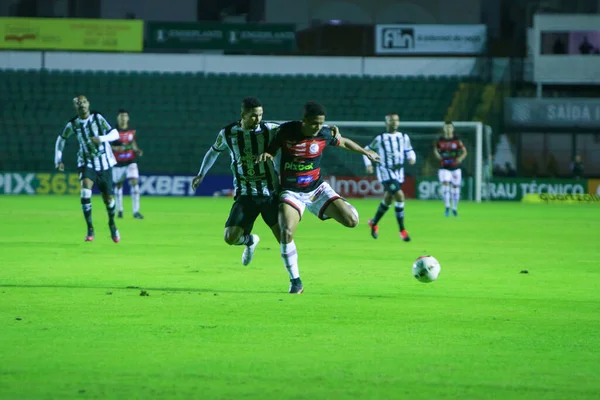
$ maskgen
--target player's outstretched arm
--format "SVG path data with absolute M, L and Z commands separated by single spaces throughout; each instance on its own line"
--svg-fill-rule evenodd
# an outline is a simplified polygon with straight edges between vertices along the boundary
M 217 159 L 222 152 L 216 151 L 212 146 L 204 156 L 202 164 L 198 173 L 196 177 L 192 181 L 192 189 L 195 191 Z
M 375 152 L 371 150 L 368 150 L 362 147 L 355 142 L 347 138 L 341 137 L 339 146 L 349 151 L 350 151 L 362 154 L 368 158 L 372 162 L 376 162 L 376 163 L 380 162 L 380 156 Z

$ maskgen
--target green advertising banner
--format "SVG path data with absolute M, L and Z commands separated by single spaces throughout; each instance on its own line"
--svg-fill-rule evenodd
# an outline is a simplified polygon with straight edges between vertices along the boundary
M 79 194 L 80 190 L 79 177 L 77 173 L 61 173 L 57 172 L 49 173 L 18 173 L 9 172 L 5 173 L 0 173 L 0 194 L 28 194 L 32 195 L 39 194 Z
M 516 178 L 499 178 L 483 184 L 482 193 L 482 199 L 487 199 L 489 194 L 489 199 L 498 201 L 502 200 L 515 201 L 520 201 L 526 194 L 538 194 L 542 193 L 555 194 L 581 194 L 588 193 L 587 180 L 544 179 Z M 416 196 L 419 199 L 441 199 L 441 185 L 436 178 L 417 179 Z M 470 186 L 463 181 L 461 198 L 466 199 L 470 197 L 467 188 Z
M 200 49 L 213 50 L 227 50 L 269 52 L 290 52 L 296 49 L 296 38 L 295 25 L 291 24 L 230 24 L 206 22 L 202 23 L 152 22 L 147 22 L 148 37 L 147 48 L 152 49 L 173 49 L 196 50 Z

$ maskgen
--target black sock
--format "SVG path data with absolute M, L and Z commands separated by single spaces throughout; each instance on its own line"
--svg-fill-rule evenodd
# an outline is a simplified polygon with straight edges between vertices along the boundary
M 254 244 L 253 241 L 253 236 L 250 234 L 243 236 L 243 245 L 250 246 Z
M 114 226 L 115 224 L 114 220 L 116 211 L 116 203 L 114 199 L 112 199 L 110 203 L 106 205 L 109 221 L 109 226 Z
M 81 198 L 81 203 L 84 216 L 88 229 L 93 229 L 92 218 L 92 208 L 91 199 L 89 198 Z
M 404 203 L 396 203 L 395 210 L 395 212 L 398 223 L 400 230 L 401 231 L 405 229 L 404 224 Z
M 375 215 L 375 216 L 372 221 L 373 225 L 377 225 L 383 216 L 388 210 L 390 206 L 386 204 L 386 203 L 382 201 L 379 206 Z

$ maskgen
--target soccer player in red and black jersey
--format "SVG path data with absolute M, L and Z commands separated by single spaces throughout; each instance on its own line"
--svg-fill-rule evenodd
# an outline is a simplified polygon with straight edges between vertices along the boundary
M 442 183 L 442 194 L 445 205 L 445 216 L 449 216 L 450 212 L 450 204 L 452 201 L 452 212 L 454 216 L 458 216 L 457 209 L 460 195 L 462 175 L 460 165 L 467 155 L 467 151 L 463 143 L 458 137 L 454 135 L 454 127 L 451 121 L 446 121 L 443 128 L 443 135 L 436 142 L 434 148 L 434 153 L 440 162 L 440 168 L 438 172 L 439 181 Z
M 128 111 L 124 109 L 119 109 L 117 116 L 117 127 L 119 134 L 119 139 L 111 143 L 111 146 L 117 162 L 112 171 L 118 210 L 118 218 L 123 218 L 123 182 L 128 178 L 131 192 L 133 217 L 137 219 L 143 219 L 140 210 L 139 169 L 136 161 L 137 157 L 141 157 L 143 152 L 136 143 L 136 130 L 129 127 L 129 115 Z
M 376 152 L 365 149 L 351 140 L 341 137 L 337 128 L 325 125 L 325 108 L 318 103 L 310 102 L 304 106 L 304 117 L 302 121 L 292 121 L 280 125 L 278 134 L 265 152 L 259 157 L 259 161 L 271 159 L 281 150 L 281 159 L 280 172 L 281 186 L 279 216 L 281 256 L 290 277 L 290 286 L 289 293 L 300 294 L 304 289 L 299 274 L 297 250 L 293 238 L 296 228 L 306 208 L 322 220 L 332 218 L 344 226 L 352 228 L 358 224 L 358 214 L 355 208 L 347 202 L 332 189 L 329 184 L 322 179 L 320 166 L 324 149 L 328 146 L 336 146 L 365 155 L 374 162 L 380 162 L 380 157 Z

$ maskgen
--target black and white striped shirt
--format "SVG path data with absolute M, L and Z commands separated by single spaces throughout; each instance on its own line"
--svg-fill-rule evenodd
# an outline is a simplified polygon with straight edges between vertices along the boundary
M 404 174 L 403 167 L 406 159 L 416 159 L 416 155 L 413 150 L 409 136 L 401 132 L 395 132 L 391 133 L 385 132 L 376 136 L 370 144 L 365 148 L 377 152 L 382 159 L 376 166 L 376 172 L 379 181 L 398 180 L 401 182 L 404 180 Z M 367 157 L 363 156 L 366 166 L 373 165 Z
M 269 196 L 275 193 L 279 187 L 279 177 L 273 162 L 269 160 L 265 162 L 256 163 L 258 156 L 265 152 L 267 148 L 276 135 L 279 125 L 274 123 L 262 123 L 254 130 L 244 130 L 239 121 L 227 126 L 220 131 L 215 142 L 212 147 L 212 151 L 221 152 L 227 149 L 230 153 L 234 187 L 237 195 Z
M 93 169 L 97 171 L 108 170 L 117 163 L 110 145 L 110 141 L 103 141 L 98 146 L 91 141 L 91 137 L 114 136 L 115 132 L 118 139 L 118 132 L 114 130 L 102 115 L 97 112 L 91 112 L 88 118 L 82 119 L 76 116 L 67 123 L 62 133 L 57 140 L 55 155 L 55 164 L 61 162 L 64 143 L 70 136 L 75 135 L 79 144 L 79 149 L 77 153 L 77 159 L 78 167 L 84 167 Z

